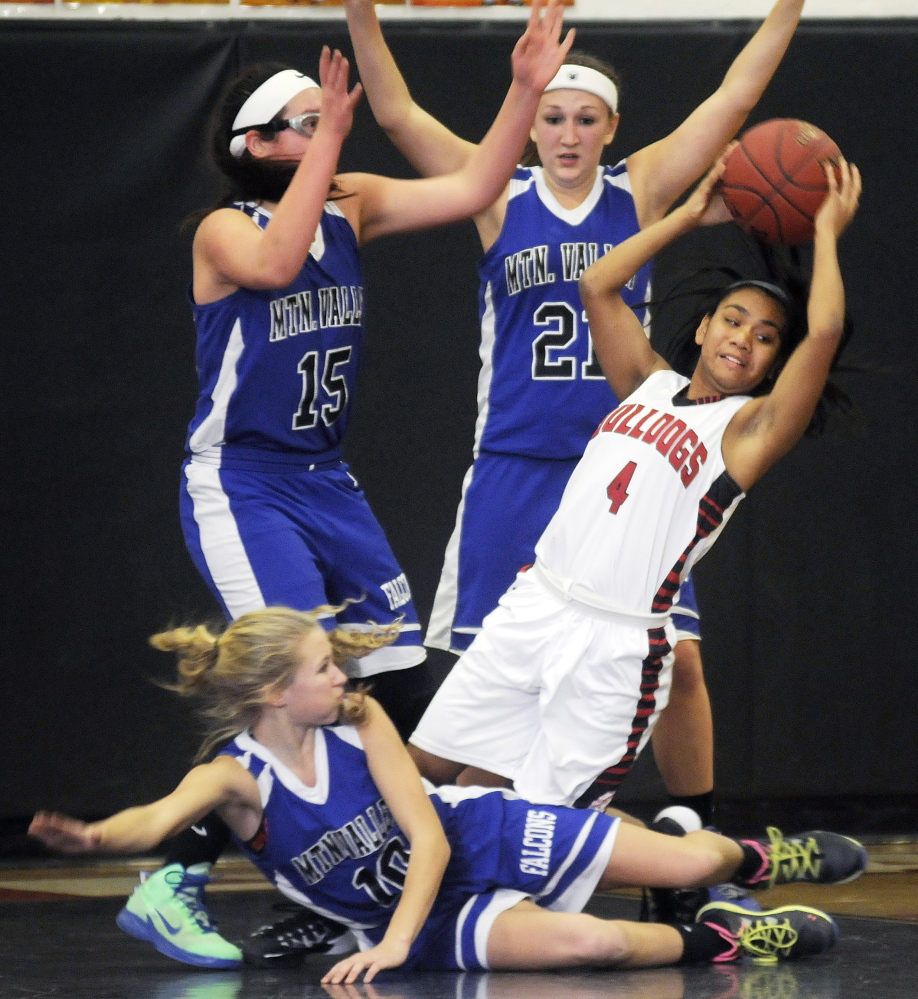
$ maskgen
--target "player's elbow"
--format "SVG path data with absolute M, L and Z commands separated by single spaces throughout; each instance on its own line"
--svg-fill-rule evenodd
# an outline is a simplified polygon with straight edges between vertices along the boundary
M 595 301 L 605 289 L 602 282 L 592 266 L 584 272 L 578 283 L 579 291 L 581 299 L 585 306 L 589 302 Z

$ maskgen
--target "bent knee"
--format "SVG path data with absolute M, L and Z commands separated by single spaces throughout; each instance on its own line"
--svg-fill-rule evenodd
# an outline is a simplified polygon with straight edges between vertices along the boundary
M 628 939 L 624 924 L 619 921 L 602 919 L 584 914 L 571 915 L 570 925 L 566 928 L 565 943 L 570 955 L 571 963 L 587 966 L 608 966 L 620 963 L 627 959 L 629 950 Z
M 683 862 L 681 873 L 682 884 L 673 887 L 697 887 L 710 884 L 713 878 L 717 878 L 724 863 L 724 856 L 722 852 L 704 843 L 691 843 L 694 834 L 689 834 L 682 842 L 690 848 Z

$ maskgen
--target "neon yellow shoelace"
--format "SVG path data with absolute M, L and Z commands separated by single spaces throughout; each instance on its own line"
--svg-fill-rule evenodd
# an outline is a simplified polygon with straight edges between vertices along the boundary
M 798 932 L 791 927 L 789 919 L 769 923 L 761 919 L 744 926 L 737 935 L 739 945 L 747 953 L 754 957 L 764 957 L 780 955 L 788 956 L 791 949 L 798 939 Z
M 785 841 L 779 829 L 768 826 L 767 831 L 770 842 L 770 851 L 769 888 L 774 887 L 780 874 L 782 883 L 803 880 L 818 881 L 821 859 L 816 842 L 812 837 L 804 840 Z

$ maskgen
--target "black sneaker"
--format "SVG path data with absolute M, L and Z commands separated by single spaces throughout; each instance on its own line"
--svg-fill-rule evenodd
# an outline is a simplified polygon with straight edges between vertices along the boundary
M 770 842 L 765 845 L 745 840 L 761 852 L 763 859 L 762 868 L 745 884 L 757 890 L 792 882 L 806 882 L 824 884 L 843 884 L 858 878 L 867 867 L 869 857 L 866 850 L 858 841 L 836 833 L 820 831 L 808 832 L 785 838 L 778 829 L 770 826 L 767 830 Z
M 700 909 L 712 902 L 728 902 L 751 912 L 762 912 L 762 906 L 744 888 L 727 883 L 710 887 L 691 889 L 649 889 L 645 898 L 646 913 L 642 908 L 641 920 L 662 923 L 692 923 Z
M 275 923 L 262 926 L 251 934 L 242 944 L 243 959 L 246 964 L 262 967 L 288 967 L 300 965 L 307 954 L 332 954 L 345 953 L 356 948 L 356 942 L 346 926 L 319 915 L 304 907 L 297 905 L 294 913 L 288 917 Z
M 830 916 L 820 910 L 804 906 L 786 906 L 755 913 L 731 903 L 711 902 L 698 912 L 695 921 L 713 928 L 730 945 L 728 949 L 713 959 L 717 963 L 737 960 L 747 954 L 761 963 L 775 963 L 781 959 L 791 959 L 824 953 L 836 943 L 839 935 L 838 926 Z

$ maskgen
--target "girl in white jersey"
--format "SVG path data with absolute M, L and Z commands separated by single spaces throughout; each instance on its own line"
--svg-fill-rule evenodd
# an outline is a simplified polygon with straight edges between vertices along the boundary
M 210 733 L 203 750 L 234 737 L 212 762 L 195 767 L 166 798 L 90 824 L 48 812 L 36 815 L 29 832 L 54 848 L 72 853 L 145 851 L 216 808 L 233 830 L 241 849 L 291 900 L 347 923 L 360 940 L 361 951 L 338 962 L 322 979 L 329 983 L 368 981 L 385 968 L 533 970 L 571 966 L 626 967 L 739 959 L 745 953 L 789 958 L 823 952 L 835 942 L 839 928 L 820 910 L 792 905 L 754 915 L 727 904 L 709 905 L 692 925 L 664 925 L 599 919 L 579 912 L 592 892 L 627 885 L 706 885 L 729 878 L 763 887 L 788 881 L 836 882 L 857 877 L 867 862 L 861 845 L 829 832 L 785 839 L 773 833 L 770 844 L 734 840 L 702 830 L 680 838 L 661 835 L 593 811 L 534 805 L 499 789 L 425 788 L 394 727 L 376 701 L 346 690 L 340 664 L 356 651 L 353 633 L 324 634 L 318 615 L 274 607 L 246 613 L 217 635 L 204 627 L 175 629 L 152 637 L 154 646 L 179 653 L 179 693 L 203 695 Z M 123 921 L 139 928 L 150 916 L 134 894 Z M 170 925 L 181 919 L 182 898 L 171 901 L 160 917 Z M 390 634 L 363 636 L 365 652 L 396 637 Z
M 720 87 L 671 134 L 632 154 L 613 168 L 599 165 L 618 128 L 618 90 L 614 72 L 599 60 L 581 54 L 569 59 L 543 95 L 531 136 L 538 168 L 521 168 L 493 204 L 474 217 L 485 254 L 479 269 L 481 280 L 482 366 L 474 462 L 466 478 L 455 532 L 450 542 L 425 643 L 463 653 L 522 565 L 532 563 L 534 549 L 597 422 L 617 404 L 595 361 L 576 283 L 594 255 L 660 219 L 680 195 L 707 170 L 758 101 L 781 60 L 799 20 L 804 0 L 778 0 L 764 23 L 734 61 Z M 701 667 L 697 611 L 686 587 L 673 611 L 678 637 L 672 699 L 655 732 L 655 756 L 670 794 L 709 819 L 713 781 L 713 738 L 710 705 Z M 458 168 L 476 149 L 426 113 L 413 100 L 383 39 L 371 0 L 345 0 L 348 22 L 362 79 L 377 120 L 414 167 L 427 176 Z M 635 306 L 649 298 L 649 267 L 644 266 L 622 295 Z M 602 792 L 613 792 L 625 770 L 585 794 L 584 804 Z M 459 780 L 487 781 L 487 772 L 470 772 Z
M 587 271 L 580 283 L 598 355 L 622 403 L 598 428 L 565 491 L 558 510 L 536 547 L 537 562 L 504 597 L 467 653 L 458 662 L 431 703 L 412 739 L 421 771 L 433 779 L 451 781 L 463 765 L 485 767 L 513 781 L 517 792 L 532 800 L 573 804 L 601 770 L 627 767 L 645 744 L 667 699 L 674 633 L 667 614 L 673 597 L 690 566 L 712 542 L 741 497 L 806 431 L 822 396 L 844 326 L 844 294 L 836 242 L 856 211 L 861 185 L 858 170 L 841 160 L 838 177 L 827 167 L 829 193 L 816 218 L 813 273 L 806 316 L 807 334 L 797 345 L 787 295 L 775 286 L 750 281 L 731 286 L 694 333 L 701 355 L 690 379 L 677 374 L 652 348 L 620 292 L 632 275 L 667 244 L 694 227 L 726 220 L 726 209 L 714 193 L 724 164 L 722 159 L 684 206 L 612 250 Z

